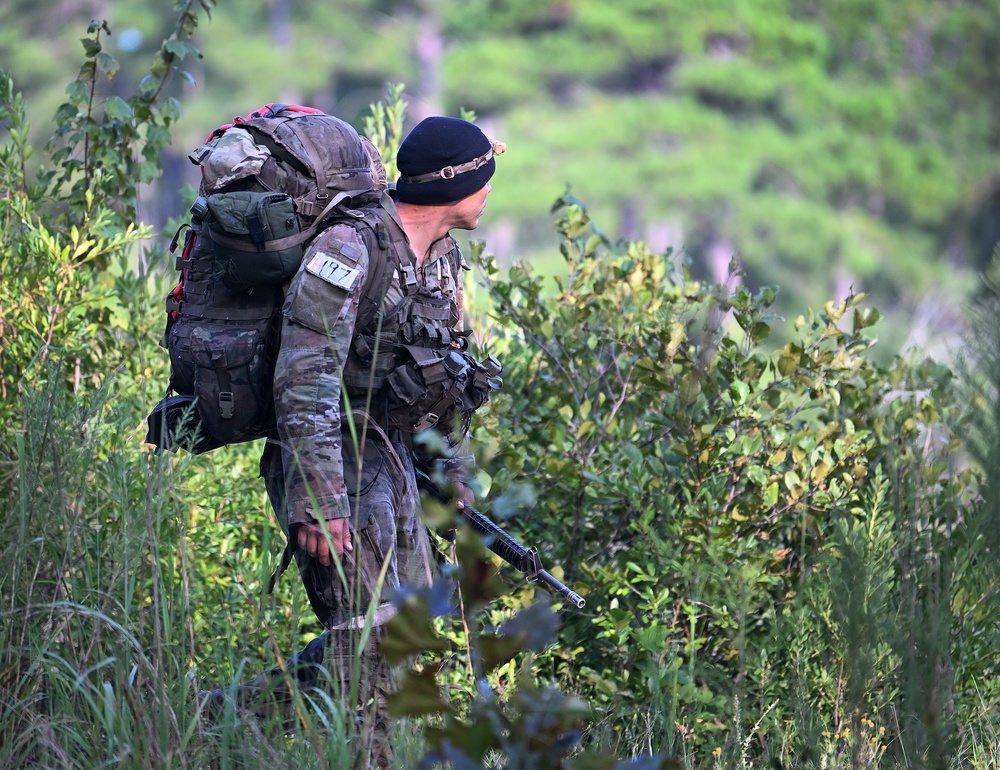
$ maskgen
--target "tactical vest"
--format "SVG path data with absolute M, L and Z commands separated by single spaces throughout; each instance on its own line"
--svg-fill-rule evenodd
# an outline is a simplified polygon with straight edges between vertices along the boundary
M 385 427 L 412 434 L 433 427 L 448 435 L 461 435 L 467 430 L 473 412 L 487 401 L 492 391 L 502 386 L 500 363 L 493 355 L 478 363 L 467 351 L 469 332 L 456 330 L 460 315 L 454 300 L 418 282 L 407 244 L 395 242 L 398 273 L 404 297 L 393 307 L 385 309 L 368 324 L 357 327 L 343 372 L 343 383 L 350 396 L 378 395 L 369 401 L 383 411 Z M 461 256 L 456 245 L 444 258 L 448 261 L 453 276 L 461 276 Z

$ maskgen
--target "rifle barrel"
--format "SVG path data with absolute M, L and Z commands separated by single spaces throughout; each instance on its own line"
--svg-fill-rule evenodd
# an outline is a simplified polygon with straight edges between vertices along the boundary
M 579 609 L 587 604 L 584 598 L 566 586 L 542 567 L 541 560 L 535 548 L 527 548 L 508 534 L 485 515 L 468 506 L 458 508 L 472 528 L 482 536 L 485 544 L 490 550 L 520 571 L 526 574 L 528 582 L 542 581 Z M 451 500 L 431 480 L 427 472 L 418 465 L 415 470 L 418 484 L 437 500 L 445 504 Z
M 580 610 L 585 606 L 586 602 L 583 597 L 566 586 L 553 576 L 547 570 L 542 570 L 537 574 L 537 579 L 544 582 L 564 597 L 568 601 L 573 604 Z
M 486 516 L 467 505 L 460 510 L 472 527 L 484 537 L 484 542 L 488 548 L 520 571 L 526 573 L 528 582 L 542 581 L 579 609 L 583 608 L 586 603 L 584 598 L 565 585 L 542 567 L 541 560 L 535 548 L 527 548 L 506 533 Z

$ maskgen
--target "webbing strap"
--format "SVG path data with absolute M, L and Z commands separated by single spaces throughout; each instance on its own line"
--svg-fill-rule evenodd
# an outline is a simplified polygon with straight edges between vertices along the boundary
M 449 304 L 439 303 L 421 302 L 419 296 L 413 303 L 411 313 L 413 317 L 429 321 L 448 321 L 451 316 L 451 309 Z
M 189 278 L 183 284 L 184 297 L 195 296 L 207 296 L 209 292 L 209 282 L 206 280 L 193 280 Z
M 470 161 L 457 165 L 450 165 L 433 172 L 411 176 L 401 176 L 401 181 L 408 184 L 420 184 L 435 181 L 440 179 L 447 180 L 452 179 L 457 175 L 471 171 L 477 170 L 488 163 L 494 156 L 495 147 L 491 146 L 486 153 Z
M 385 218 L 388 224 L 387 228 L 391 234 L 392 247 L 399 260 L 399 266 L 403 279 L 403 294 L 407 294 L 417 285 L 416 268 L 413 261 L 410 257 L 411 251 L 408 240 L 402 229 L 387 213 Z
M 232 321 L 244 321 L 265 320 L 279 313 L 280 307 L 269 308 L 267 313 L 263 313 L 261 309 L 221 309 L 212 305 L 181 301 L 179 305 L 179 312 L 185 316 L 209 320 Z
M 313 237 L 316 227 L 311 227 L 293 235 L 271 240 L 262 241 L 258 243 L 245 241 L 234 238 L 220 232 L 216 228 L 210 227 L 208 229 L 211 239 L 218 244 L 237 251 L 256 253 L 268 251 L 277 251 L 301 244 Z
M 452 405 L 459 402 L 459 395 L 462 389 L 457 379 L 450 388 L 444 392 L 442 396 L 417 423 L 414 427 L 414 432 L 418 432 L 435 426 L 440 419 L 440 416 L 445 413 Z

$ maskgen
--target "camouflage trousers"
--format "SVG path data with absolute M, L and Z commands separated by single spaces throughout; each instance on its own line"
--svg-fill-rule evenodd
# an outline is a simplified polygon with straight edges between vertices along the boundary
M 312 608 L 327 631 L 289 659 L 288 666 L 301 684 L 312 685 L 321 667 L 325 669 L 348 713 L 355 712 L 360 729 L 371 736 L 376 747 L 387 740 L 388 728 L 385 711 L 385 697 L 391 688 L 391 673 L 378 651 L 382 625 L 392 617 L 393 609 L 386 599 L 402 585 L 426 585 L 431 581 L 435 564 L 427 531 L 420 517 L 419 502 L 411 456 L 406 446 L 388 443 L 384 433 L 369 434 L 362 454 L 346 449 L 353 445 L 349 436 L 344 435 L 344 473 L 350 495 L 352 550 L 327 567 L 300 548 L 293 553 Z M 269 441 L 261 458 L 261 471 L 272 506 L 287 538 L 289 531 L 280 445 Z

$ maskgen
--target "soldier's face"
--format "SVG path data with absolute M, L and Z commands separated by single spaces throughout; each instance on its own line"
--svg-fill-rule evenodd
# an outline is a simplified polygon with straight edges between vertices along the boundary
M 454 221 L 452 227 L 457 229 L 474 230 L 477 226 L 486 206 L 486 199 L 491 190 L 491 186 L 488 182 L 482 189 L 454 203 L 453 212 Z

